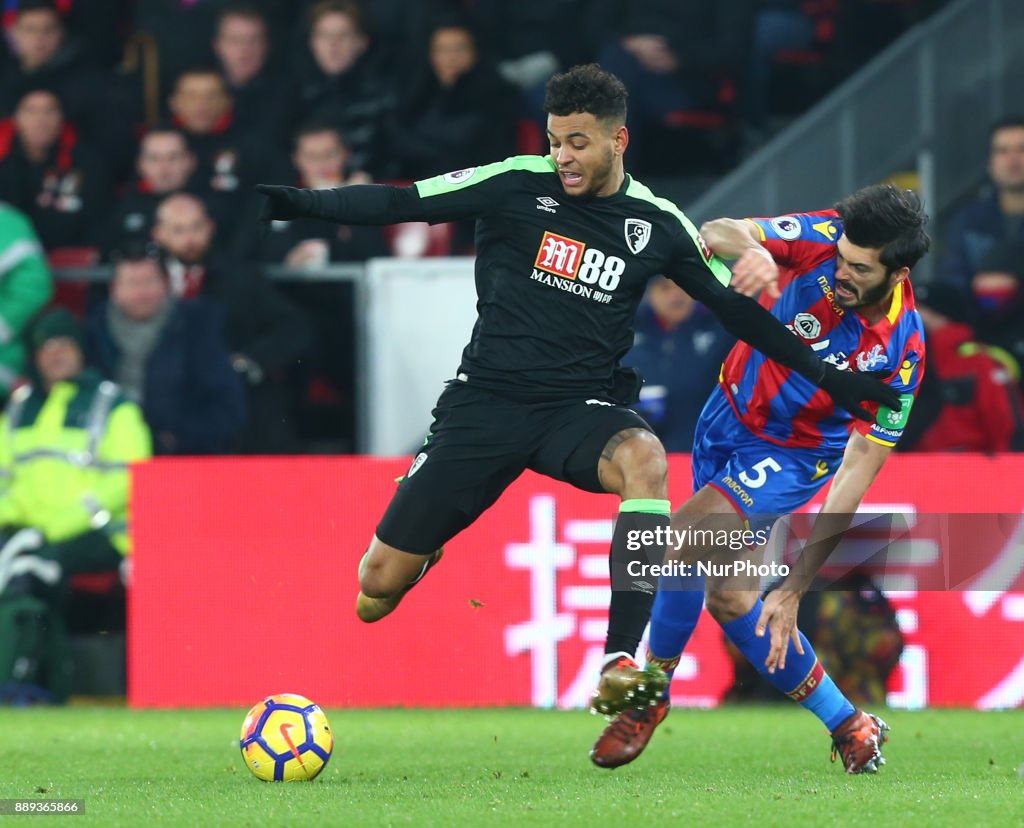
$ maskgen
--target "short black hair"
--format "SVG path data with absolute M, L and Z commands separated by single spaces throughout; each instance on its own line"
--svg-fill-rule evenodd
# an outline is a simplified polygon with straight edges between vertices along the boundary
M 32 82 L 25 86 L 18 92 L 14 107 L 15 111 L 20 106 L 21 102 L 30 95 L 40 93 L 47 94 L 55 99 L 61 111 L 62 117 L 66 117 L 66 108 L 65 103 L 58 91 L 51 85 L 40 79 L 39 82 Z
M 37 11 L 45 11 L 50 12 L 63 24 L 63 19 L 57 6 L 55 0 L 22 0 L 16 12 L 16 18 L 26 13 Z
M 265 33 L 268 27 L 268 22 L 265 14 L 258 6 L 248 0 L 230 0 L 217 13 L 214 31 L 218 32 L 225 19 L 229 17 L 238 17 L 253 21 L 257 21 L 263 25 Z
M 558 116 L 564 116 L 576 113 L 588 113 L 603 121 L 608 120 L 624 124 L 626 119 L 628 93 L 624 84 L 617 76 L 604 70 L 596 63 L 576 65 L 563 73 L 555 75 L 547 82 L 544 109 L 547 113 Z
M 194 77 L 213 76 L 217 78 L 226 92 L 230 95 L 230 91 L 223 73 L 217 65 L 209 63 L 198 63 L 186 67 L 178 73 L 173 82 L 172 94 L 176 91 L 181 81 L 187 77 Z
M 333 132 L 338 138 L 343 147 L 349 147 L 341 129 L 332 121 L 326 118 L 315 117 L 300 124 L 295 130 L 292 137 L 293 143 L 293 148 L 297 148 L 301 139 L 309 135 L 319 134 L 325 132 Z
M 332 14 L 340 14 L 349 17 L 357 31 L 363 35 L 368 35 L 365 17 L 361 6 L 354 0 L 321 0 L 308 9 L 308 24 L 310 32 L 316 26 L 323 17 Z
M 1003 117 L 993 123 L 990 128 L 989 133 L 989 143 L 993 140 L 997 132 L 1004 129 L 1016 128 L 1020 128 L 1024 129 L 1024 114 L 1011 114 Z
M 138 145 L 141 149 L 141 143 L 147 138 L 152 135 L 163 134 L 169 134 L 177 136 L 187 145 L 188 141 L 187 135 L 180 129 L 172 123 L 168 122 L 162 122 L 146 130 L 138 139 Z
M 890 273 L 904 267 L 912 268 L 929 249 L 931 240 L 924 229 L 928 216 L 919 197 L 914 191 L 889 184 L 876 184 L 861 189 L 836 204 L 835 208 L 843 222 L 845 236 L 856 246 L 880 250 L 880 261 Z

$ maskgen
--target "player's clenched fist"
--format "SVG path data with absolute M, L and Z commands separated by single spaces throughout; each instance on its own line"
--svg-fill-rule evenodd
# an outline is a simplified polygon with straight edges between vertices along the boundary
M 746 250 L 734 264 L 732 268 L 733 277 L 731 283 L 732 288 L 742 294 L 755 297 L 763 290 L 767 290 L 768 295 L 773 298 L 778 298 L 780 294 L 778 287 L 779 270 L 777 265 L 769 252 L 762 247 L 754 247 Z
M 265 223 L 275 220 L 286 221 L 295 219 L 303 216 L 308 208 L 309 193 L 301 189 L 285 186 L 257 184 L 255 189 L 265 197 L 260 211 L 259 220 Z

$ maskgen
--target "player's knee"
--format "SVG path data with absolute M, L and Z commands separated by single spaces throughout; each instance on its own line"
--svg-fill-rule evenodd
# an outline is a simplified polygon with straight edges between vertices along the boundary
M 713 590 L 708 591 L 706 598 L 706 606 L 708 611 L 717 622 L 721 624 L 729 623 L 747 614 L 753 605 L 747 593 L 742 591 L 734 590 Z
M 365 558 L 359 568 L 359 581 L 360 591 L 366 596 L 372 598 L 380 598 L 387 597 L 395 593 L 401 586 L 393 583 L 393 578 L 389 577 L 386 567 L 380 562 L 376 562 L 369 558 Z
M 646 431 L 641 431 L 623 443 L 616 455 L 627 487 L 634 489 L 643 489 L 648 491 L 650 496 L 663 496 L 667 488 L 668 462 L 664 447 L 655 435 Z

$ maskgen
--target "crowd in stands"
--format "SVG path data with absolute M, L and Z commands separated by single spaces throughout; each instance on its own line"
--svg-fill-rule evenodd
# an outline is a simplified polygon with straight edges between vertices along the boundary
M 873 50 L 936 7 L 940 1 L 728 0 L 713 4 L 656 0 L 635 4 L 598 0 L 146 0 L 10 0 L 4 4 L 0 45 L 0 199 L 27 215 L 52 266 L 116 265 L 115 283 L 77 292 L 59 284 L 56 299 L 89 320 L 90 361 L 131 386 L 151 423 L 160 423 L 153 445 L 157 453 L 301 451 L 311 443 L 309 400 L 326 401 L 333 450 L 353 448 L 352 290 L 341 282 L 268 282 L 263 267 L 308 268 L 381 256 L 472 252 L 472 228 L 455 225 L 424 238 L 422 229 L 346 227 L 318 221 L 274 222 L 266 232 L 258 224 L 255 182 L 327 187 L 374 181 L 404 182 L 525 152 L 544 152 L 543 84 L 558 69 L 595 58 L 624 77 L 631 94 L 630 125 L 639 151 L 626 160 L 632 172 L 653 176 L 719 171 L 735 161 L 745 136 L 763 135 L 772 117 L 824 91 L 821 81 L 864 60 L 862 27 L 871 28 Z M 164 389 L 193 383 L 189 391 L 219 426 L 197 442 Z M 229 367 L 184 377 L 183 366 L 206 364 L 226 352 Z M 144 282 L 152 271 L 169 281 L 161 298 Z M 802 86 L 786 74 L 794 62 L 811 67 Z M 197 300 L 216 307 L 197 313 L 189 306 Z M 187 345 L 187 353 L 164 345 L 176 341 Z M 218 394 L 205 393 L 218 376 Z
M 643 0 L 25 0 L 5 0 L 0 41 L 0 396 L 8 400 L 0 432 L 0 630 L 17 630 L 0 650 L 1 701 L 33 701 L 18 695 L 45 682 L 50 701 L 64 698 L 61 607 L 76 572 L 116 568 L 125 549 L 126 464 L 153 454 L 294 453 L 310 448 L 301 401 L 327 402 L 334 448 L 351 448 L 353 379 L 351 287 L 338 281 L 271 281 L 265 267 L 307 268 L 424 251 L 416 234 L 306 220 L 258 225 L 255 182 L 319 188 L 377 181 L 404 182 L 521 153 L 544 152 L 543 84 L 557 70 L 595 59 L 624 78 L 630 92 L 630 172 L 652 178 L 719 173 L 945 0 Z M 929 369 L 902 449 L 997 451 L 1022 448 L 1021 370 L 1024 344 L 1024 121 L 1010 119 L 993 130 L 987 194 L 957 215 L 949 229 L 943 279 L 918 295 L 929 337 Z M 639 407 L 672 451 L 689 451 L 697 416 L 731 342 L 707 312 L 670 281 L 653 281 L 637 320 L 636 346 L 626 360 L 648 378 Z M 99 265 L 111 268 L 110 282 L 77 294 L 52 279 L 52 268 Z M 434 252 L 470 253 L 472 228 L 446 228 Z

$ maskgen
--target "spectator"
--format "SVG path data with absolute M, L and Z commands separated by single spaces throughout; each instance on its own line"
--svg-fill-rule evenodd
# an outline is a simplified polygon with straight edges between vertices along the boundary
M 105 375 L 117 381 L 127 394 L 139 401 L 153 435 L 155 453 L 186 455 L 230 452 L 245 422 L 244 390 L 240 377 L 232 370 L 226 345 L 222 339 L 220 310 L 199 299 L 176 299 L 170 292 L 167 277 L 156 257 L 145 255 L 142 247 L 129 247 L 125 253 L 118 255 L 110 287 L 110 300 L 97 308 L 90 318 L 90 351 L 94 362 Z
M 375 256 L 387 256 L 389 251 L 381 228 L 343 225 L 316 219 L 272 222 L 266 234 L 257 220 L 262 198 L 256 197 L 251 200 L 248 218 L 240 223 L 235 249 L 241 258 L 270 263 L 282 263 L 293 268 L 322 266 L 330 262 L 359 262 Z M 348 171 L 347 165 L 350 153 L 337 129 L 322 122 L 311 122 L 297 130 L 292 158 L 299 188 L 325 189 L 353 184 L 369 183 L 370 179 L 365 173 Z
M 1016 383 L 1020 375 L 1019 365 L 1004 350 L 978 343 L 969 323 L 970 298 L 964 289 L 945 283 L 919 286 L 916 305 L 926 331 L 928 348 L 928 365 L 900 447 L 915 451 L 973 451 L 990 453 L 1022 449 L 1024 400 Z
M 599 61 L 603 67 L 622 78 L 630 94 L 630 128 L 637 146 L 645 146 L 645 156 L 627 162 L 645 172 L 663 174 L 676 173 L 686 154 L 679 152 L 659 152 L 652 150 L 653 140 L 646 137 L 669 134 L 671 144 L 679 144 L 671 135 L 677 127 L 684 125 L 686 111 L 720 109 L 719 90 L 724 79 L 733 80 L 734 67 L 749 63 L 752 38 L 753 0 L 720 0 L 714 3 L 681 3 L 676 0 L 649 0 L 643 3 L 624 4 L 613 0 L 599 0 L 595 12 L 603 32 L 615 33 L 614 39 L 603 46 Z
M 623 364 L 638 369 L 645 379 L 637 410 L 650 424 L 669 452 L 688 452 L 692 450 L 695 427 L 705 399 L 715 385 L 722 361 L 733 343 L 712 315 L 669 279 L 658 277 L 649 284 L 646 297 L 636 314 L 634 348 L 623 358 Z
M 185 190 L 196 169 L 196 158 L 188 146 L 187 140 L 182 132 L 168 128 L 159 128 L 151 131 L 142 139 L 136 161 L 138 177 L 132 188 L 117 204 L 108 222 L 102 245 L 103 258 L 107 259 L 112 251 L 122 249 L 128 244 L 149 239 L 157 204 L 167 194 Z
M 266 18 L 257 7 L 248 3 L 234 3 L 225 7 L 218 16 L 213 46 L 234 104 L 234 126 L 243 132 L 263 135 L 277 146 L 285 147 L 293 120 L 291 91 L 286 77 L 282 74 L 268 71 L 269 44 Z
M 1024 242 L 1024 115 L 1002 119 L 991 128 L 988 167 L 991 189 L 979 198 L 963 206 L 951 219 L 947 233 L 948 245 L 943 266 L 943 279 L 966 288 L 979 270 L 982 259 L 989 250 L 999 242 L 1012 240 Z
M 397 176 L 408 179 L 419 179 L 463 167 L 476 165 L 515 154 L 515 125 L 522 108 L 518 89 L 502 79 L 495 69 L 482 61 L 477 49 L 475 37 L 467 24 L 456 17 L 437 22 L 429 34 L 429 55 L 416 80 L 402 96 L 388 140 L 391 155 L 397 160 Z
M 0 695 L 7 702 L 63 701 L 68 693 L 67 657 L 62 610 L 71 576 L 80 572 L 117 572 L 129 547 L 127 531 L 128 465 L 151 455 L 150 436 L 138 407 L 123 396 L 117 386 L 85 367 L 82 329 L 66 309 L 57 308 L 42 316 L 31 332 L 35 380 L 14 393 L 0 422 L 0 463 L 5 483 L 0 499 L 0 525 L 8 537 L 0 555 L 0 682 L 5 683 Z
M 80 43 L 88 51 L 90 59 L 94 59 L 101 66 L 112 67 L 123 57 L 123 36 L 132 29 L 130 15 L 122 8 L 127 4 L 122 0 L 60 0 L 56 4 L 51 0 L 42 4 L 35 0 L 4 0 L 4 12 L 0 23 L 8 39 L 13 42 L 19 11 L 31 7 L 55 5 L 71 38 Z M 0 53 L 4 46 L 0 42 Z
M 61 103 L 53 93 L 45 90 L 35 90 L 26 93 L 18 103 L 12 121 L 0 122 L 0 194 L 31 217 L 45 249 L 64 246 L 91 246 L 95 240 L 94 229 L 105 220 L 111 199 L 111 191 L 107 164 L 90 147 L 79 141 L 75 128 L 64 120 Z
M 50 299 L 53 291 L 52 280 L 43 251 L 31 223 L 25 215 L 9 205 L 0 203 L 0 395 L 4 399 L 26 367 L 26 356 L 23 335 L 31 319 Z
M 479 51 L 496 62 L 502 77 L 518 86 L 526 97 L 531 117 L 542 123 L 547 120 L 543 111 L 543 95 L 546 82 L 556 70 L 592 60 L 593 33 L 588 30 L 578 32 L 581 20 L 587 28 L 591 0 L 521 0 L 511 3 L 500 0 L 474 0 L 473 15 L 480 30 Z M 564 37 L 565 31 L 574 31 L 574 37 Z
M 417 0 L 413 4 L 406 0 L 360 0 L 359 7 L 365 30 L 373 33 L 374 45 L 387 60 L 400 62 L 412 51 L 421 45 L 424 33 L 435 15 L 450 11 L 454 7 L 465 5 L 464 0 Z M 301 28 L 301 40 L 306 40 L 309 11 L 324 0 L 303 0 L 300 13 L 303 22 Z M 474 16 L 479 14 L 479 3 L 474 0 Z
M 346 138 L 352 152 L 351 163 L 354 169 L 363 170 L 379 177 L 386 160 L 374 155 L 383 121 L 395 104 L 392 74 L 375 48 L 365 28 L 360 6 L 352 0 L 323 0 L 310 8 L 308 51 L 296 70 L 297 95 L 306 117 L 321 117 L 336 126 Z
M 312 323 L 313 349 L 300 382 L 315 389 L 302 395 L 306 404 L 300 405 L 299 416 L 307 423 L 323 422 L 327 428 L 312 427 L 327 439 L 351 438 L 354 388 L 353 362 L 354 334 L 350 321 L 353 317 L 353 294 L 351 285 L 337 281 L 316 279 L 305 281 L 289 281 L 281 285 L 282 292 L 304 311 Z M 309 218 L 271 222 L 268 231 L 257 221 L 262 199 L 256 197 L 250 206 L 249 218 L 241 223 L 237 241 L 237 252 L 242 259 L 285 264 L 293 268 L 314 268 L 336 262 L 360 262 L 372 257 L 390 255 L 382 227 L 352 226 Z M 368 175 L 347 171 L 348 150 L 337 129 L 319 122 L 311 122 L 298 130 L 293 158 L 299 187 L 326 188 L 369 182 Z
M 1019 365 L 1024 365 L 1024 292 L 1021 287 L 1024 276 L 1024 240 L 996 244 L 983 255 L 971 282 L 971 287 L 975 300 L 977 333 L 981 341 L 1005 350 Z
M 234 370 L 246 381 L 248 421 L 241 445 L 243 451 L 265 453 L 285 453 L 297 450 L 291 426 L 290 401 L 286 383 L 289 373 L 305 355 L 309 344 L 308 322 L 303 314 L 265 279 L 258 267 L 223 255 L 215 255 L 211 248 L 215 227 L 202 202 L 190 194 L 176 194 L 168 197 L 158 206 L 152 238 L 165 254 L 172 295 L 190 298 L 198 295 L 220 304 L 224 308 L 225 334 Z
M 110 162 L 117 163 L 123 154 L 122 146 L 130 145 L 132 114 L 123 104 L 120 85 L 113 84 L 113 76 L 95 66 L 87 52 L 88 41 L 68 36 L 64 19 L 51 0 L 22 0 L 16 13 L 12 34 L 17 60 L 0 78 L 0 116 L 9 117 L 27 92 L 36 89 L 46 89 L 58 96 L 65 108 L 65 115 L 94 146 L 105 151 Z M 106 28 L 111 29 L 109 18 Z
M 234 204 L 228 216 L 236 214 L 242 198 L 248 195 L 254 176 L 273 156 L 273 149 L 262 137 L 242 130 L 235 122 L 232 101 L 224 80 L 215 69 L 195 68 L 185 71 L 178 79 L 169 100 L 174 126 L 185 134 L 197 161 L 196 186 L 199 193 L 217 193 Z

